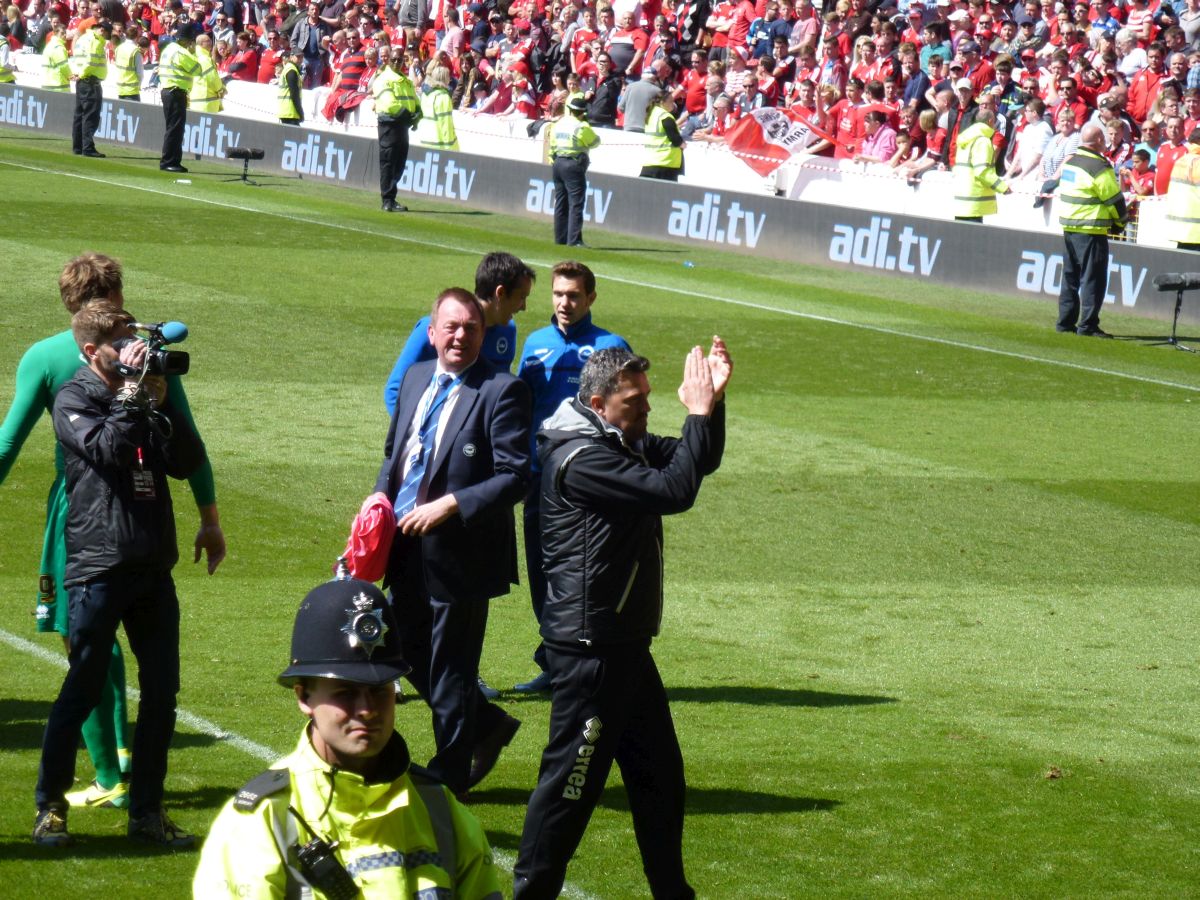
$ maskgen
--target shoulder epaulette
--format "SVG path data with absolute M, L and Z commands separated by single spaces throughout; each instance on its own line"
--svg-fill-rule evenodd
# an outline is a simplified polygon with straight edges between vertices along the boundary
M 279 792 L 289 787 L 290 783 L 290 774 L 288 769 L 269 769 L 247 782 L 238 792 L 234 800 L 235 808 L 243 812 L 253 811 L 264 798 Z
M 429 784 L 444 785 L 444 782 L 428 769 L 414 764 L 409 766 L 408 771 L 409 775 L 415 780 L 424 783 Z

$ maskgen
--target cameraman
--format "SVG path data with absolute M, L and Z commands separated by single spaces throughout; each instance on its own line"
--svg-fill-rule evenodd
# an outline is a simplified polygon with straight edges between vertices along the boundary
M 134 338 L 133 317 L 111 302 L 86 304 L 72 319 L 72 333 L 88 364 L 58 391 L 52 420 L 65 457 L 68 506 L 66 584 L 71 605 L 69 669 L 47 723 L 35 796 L 38 812 L 32 837 L 38 845 L 58 847 L 69 844 L 65 792 L 73 782 L 75 753 L 82 724 L 100 698 L 117 625 L 123 622 L 131 649 L 138 660 L 141 697 L 133 751 L 136 763 L 131 776 L 128 836 L 164 847 L 187 848 L 195 840 L 172 823 L 161 807 L 179 683 L 179 604 L 170 572 L 179 557 L 167 477 L 186 478 L 204 461 L 204 447 L 180 411 L 165 403 L 165 380 L 145 373 L 147 344 Z

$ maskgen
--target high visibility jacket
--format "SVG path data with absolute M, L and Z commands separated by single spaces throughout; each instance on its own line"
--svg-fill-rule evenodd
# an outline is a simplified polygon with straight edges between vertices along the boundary
M 954 216 L 959 217 L 977 217 L 995 213 L 997 208 L 995 197 L 997 190 L 1004 188 L 1004 183 L 995 170 L 994 165 L 995 148 L 993 143 L 994 129 L 980 122 L 976 122 L 959 134 L 956 144 L 956 153 L 953 171 L 954 185 Z
M 163 49 L 159 59 L 158 70 L 160 87 L 181 90 L 189 92 L 194 79 L 200 75 L 200 64 L 193 52 L 177 42 L 171 42 Z
M 288 73 L 294 73 L 298 82 L 300 78 L 300 72 L 297 66 L 289 60 L 284 63 L 279 75 L 278 116 L 281 120 L 286 119 L 294 119 L 303 121 L 302 111 L 298 108 L 293 100 L 288 81 Z
M 47 39 L 43 52 L 43 89 L 52 91 L 65 92 L 69 90 L 70 77 L 69 58 L 65 43 L 59 35 L 53 34 Z
M 501 900 L 500 882 L 489 845 L 479 822 L 440 784 L 410 768 L 408 750 L 401 736 L 395 733 L 376 763 L 396 772 L 394 779 L 370 782 L 347 770 L 331 768 L 313 749 L 306 730 L 295 751 L 248 784 L 222 809 L 208 833 L 192 887 L 196 900 L 218 898 L 279 898 L 297 896 L 308 882 L 293 865 L 290 847 L 312 839 L 289 806 L 319 835 L 335 847 L 334 855 L 350 874 L 366 900 L 378 898 L 451 897 L 461 900 Z
M 14 69 L 11 64 L 11 49 L 6 40 L 3 45 L 0 45 L 0 83 L 15 83 Z
M 104 81 L 107 74 L 107 66 L 106 41 L 100 32 L 93 29 L 77 38 L 72 48 L 71 71 L 79 78 L 94 77 Z
M 567 112 L 552 124 L 549 152 L 552 158 L 577 158 L 600 145 L 600 140 L 588 123 Z
M 141 49 L 133 40 L 125 40 L 115 50 L 113 63 L 117 70 L 117 78 L 118 96 L 122 97 L 140 94 L 140 82 L 138 66 Z
M 426 146 L 444 150 L 459 150 L 453 116 L 453 102 L 449 91 L 444 88 L 436 87 L 422 96 L 420 103 L 423 117 L 433 123 L 435 132 L 433 140 L 422 141 Z
M 196 58 L 199 65 L 199 74 L 193 79 L 189 92 L 189 108 L 201 112 L 219 112 L 222 107 L 221 98 L 224 87 L 210 52 L 202 47 L 196 47 Z
M 1168 235 L 1170 239 L 1180 243 L 1200 243 L 1200 145 L 1189 144 L 1187 152 L 1175 162 L 1171 172 L 1170 185 L 1167 195 L 1166 216 L 1168 223 Z
M 1058 188 L 1059 222 L 1065 232 L 1106 234 L 1112 225 L 1123 222 L 1126 214 L 1125 202 L 1112 165 L 1100 155 L 1081 146 L 1063 165 Z
M 670 115 L 659 106 L 655 105 L 651 109 L 645 125 L 644 166 L 673 168 L 678 169 L 682 167 L 682 148 L 672 145 L 667 136 L 663 123 Z
M 395 118 L 405 113 L 415 116 L 420 112 L 420 106 L 413 83 L 406 76 L 395 71 L 388 66 L 381 66 L 372 78 L 369 86 L 375 102 L 375 109 L 377 117 L 383 116 Z

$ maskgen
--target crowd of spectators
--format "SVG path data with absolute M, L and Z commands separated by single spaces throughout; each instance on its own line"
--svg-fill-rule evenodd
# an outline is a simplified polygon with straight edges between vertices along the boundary
M 997 168 L 1007 177 L 1050 187 L 1088 120 L 1104 126 L 1109 157 L 1131 197 L 1165 193 L 1172 164 L 1200 119 L 1200 0 L 1075 0 L 928 0 L 824 0 L 718 0 L 489 0 L 456 7 L 455 0 L 341 0 L 295 6 L 284 0 L 129 1 L 31 0 L 25 10 L 9 5 L 2 26 L 11 45 L 39 48 L 57 23 L 69 38 L 95 16 L 139 23 L 149 39 L 144 61 L 151 66 L 174 21 L 187 17 L 213 35 L 217 65 L 225 78 L 269 82 L 281 55 L 292 45 L 302 50 L 304 87 L 329 87 L 328 118 L 360 101 L 383 48 L 401 47 L 414 82 L 436 61 L 450 69 L 453 100 L 462 111 L 531 120 L 556 117 L 571 94 L 584 95 L 592 125 L 642 131 L 648 105 L 661 90 L 671 95 L 682 134 L 687 140 L 720 142 L 732 124 L 755 108 L 786 107 L 826 136 L 808 151 L 885 166 L 912 180 L 931 168 L 953 166 L 956 137 L 984 107 L 996 111 Z

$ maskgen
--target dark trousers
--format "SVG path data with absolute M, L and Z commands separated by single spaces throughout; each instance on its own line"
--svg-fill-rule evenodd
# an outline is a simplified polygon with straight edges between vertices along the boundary
M 1081 333 L 1097 330 L 1107 286 L 1109 256 L 1107 235 L 1064 232 L 1065 246 L 1064 263 L 1059 300 L 1058 330 L 1074 329 Z
M 588 161 L 585 157 L 579 158 L 556 157 L 553 162 L 552 167 L 555 192 L 554 209 L 554 239 L 556 244 L 575 245 L 582 244 L 583 215 L 586 198 L 586 176 Z
M 103 97 L 100 79 L 93 77 L 79 79 L 76 83 L 76 99 L 74 113 L 72 135 L 72 147 L 75 154 L 91 153 L 96 151 L 94 135 L 99 125 Z
M 624 780 L 636 838 L 653 898 L 690 898 L 696 896 L 683 875 L 682 848 L 685 790 L 683 762 L 663 685 L 647 643 L 577 655 L 548 645 L 547 655 L 554 682 L 549 742 L 542 755 L 538 783 L 530 799 L 514 872 L 514 900 L 548 900 L 559 896 L 568 863 L 577 848 L 615 759 Z
M 421 577 L 420 551 L 418 546 L 407 555 L 403 580 L 392 583 L 391 603 L 398 622 L 402 622 L 401 647 L 405 660 L 413 667 L 407 679 L 431 708 L 436 752 L 427 767 L 455 793 L 466 791 L 475 746 L 505 720 L 507 714 L 484 698 L 478 686 L 478 670 L 488 614 L 487 598 L 436 598 L 428 596 Z
M 171 573 L 156 571 L 107 575 L 68 589 L 70 608 L 69 669 L 46 725 L 35 797 L 39 810 L 51 805 L 66 806 L 65 793 L 74 781 L 76 751 L 83 722 L 99 701 L 110 662 L 117 626 L 123 623 L 132 652 L 138 661 L 138 680 L 141 693 L 133 744 L 133 765 L 130 784 L 130 817 L 140 817 L 161 807 L 169 747 L 174 731 L 179 683 L 179 605 Z
M 378 122 L 378 131 L 381 199 L 385 202 L 394 201 L 397 195 L 397 183 L 402 175 L 407 162 L 409 151 L 409 140 L 408 127 L 411 120 L 407 117 L 382 120 Z
M 1188 251 L 1200 251 L 1200 243 L 1177 242 L 1177 249 Z
M 187 100 L 187 92 L 176 88 L 166 88 L 161 91 L 161 98 L 165 122 L 165 130 L 159 168 L 182 165 L 182 147 L 186 120 Z
M 523 515 L 523 522 L 529 590 L 535 619 L 540 625 L 547 591 L 546 581 L 543 570 L 540 525 L 540 473 L 534 473 L 533 486 L 526 497 Z M 549 671 L 544 644 L 540 642 L 533 655 L 533 659 L 542 671 Z
M 677 182 L 681 173 L 681 169 L 677 168 L 662 166 L 644 166 L 639 173 L 639 177 Z

